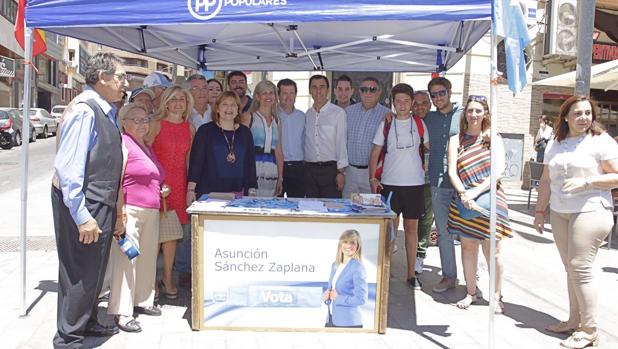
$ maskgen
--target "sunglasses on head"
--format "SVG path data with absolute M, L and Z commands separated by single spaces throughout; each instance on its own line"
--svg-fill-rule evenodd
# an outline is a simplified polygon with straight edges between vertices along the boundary
M 431 92 L 429 93 L 431 97 L 431 98 L 435 98 L 439 96 L 442 97 L 447 95 L 448 94 L 448 90 L 444 89 L 444 90 L 437 91 L 435 92 Z
M 425 95 L 425 96 L 429 94 L 430 93 L 426 90 L 416 90 L 413 95 L 415 96 L 418 95 Z
M 359 89 L 361 93 L 374 93 L 378 91 L 378 87 L 360 87 Z
M 485 96 L 479 95 L 471 95 L 468 97 L 468 101 L 485 102 L 487 102 L 487 98 Z

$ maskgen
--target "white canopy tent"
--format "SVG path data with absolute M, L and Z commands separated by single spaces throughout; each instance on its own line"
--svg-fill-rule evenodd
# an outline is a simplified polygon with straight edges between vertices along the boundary
M 449 70 L 491 28 L 492 0 L 199 0 L 26 0 L 26 56 L 31 56 L 31 28 L 38 28 L 183 65 L 206 70 L 299 71 L 315 70 L 428 72 Z M 22 194 L 22 247 L 25 251 L 27 187 L 24 183 Z M 493 340 L 493 309 L 495 301 L 492 296 L 490 300 L 490 347 L 494 347 Z M 492 37 L 492 78 L 495 78 L 495 41 Z M 27 183 L 27 144 L 24 148 L 24 182 Z M 23 281 L 25 286 L 25 252 L 22 257 Z M 25 86 L 25 104 L 28 109 L 29 93 Z M 492 193 L 495 197 L 495 178 L 492 173 Z M 495 102 L 495 87 L 491 87 L 491 100 Z M 490 226 L 495 228 L 495 214 L 492 214 Z M 495 238 L 492 233 L 492 256 L 494 252 Z M 29 81 L 29 67 L 27 67 L 25 81 Z M 495 270 L 493 258 L 490 269 Z M 491 209 L 495 213 L 495 201 Z

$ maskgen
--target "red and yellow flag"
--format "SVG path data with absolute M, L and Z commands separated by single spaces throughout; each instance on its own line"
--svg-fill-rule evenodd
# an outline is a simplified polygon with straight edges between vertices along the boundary
M 14 32 L 16 40 L 21 48 L 25 50 L 25 38 L 24 34 L 25 30 L 24 25 L 25 6 L 26 2 L 25 0 L 19 0 L 15 24 Z M 34 37 L 32 51 L 32 55 L 33 57 L 46 52 L 47 48 L 45 38 L 45 34 L 42 30 L 36 29 L 33 32 Z

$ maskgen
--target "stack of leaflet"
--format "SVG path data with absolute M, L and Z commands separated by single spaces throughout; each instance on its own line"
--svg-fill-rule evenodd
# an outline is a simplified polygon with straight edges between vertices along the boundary
M 383 202 L 380 194 L 353 193 L 351 196 L 352 207 L 354 211 L 365 213 L 380 213 L 387 212 L 388 209 Z

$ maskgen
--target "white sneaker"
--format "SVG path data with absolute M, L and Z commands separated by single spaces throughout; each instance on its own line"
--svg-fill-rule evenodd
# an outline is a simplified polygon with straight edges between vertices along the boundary
M 422 274 L 423 270 L 424 262 L 424 258 L 418 257 L 417 255 L 415 265 L 415 274 L 420 275 L 418 274 Z

